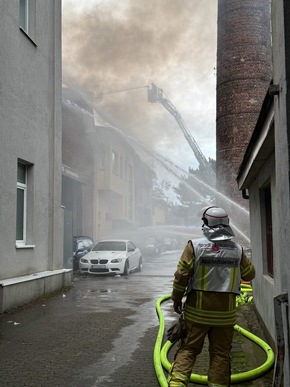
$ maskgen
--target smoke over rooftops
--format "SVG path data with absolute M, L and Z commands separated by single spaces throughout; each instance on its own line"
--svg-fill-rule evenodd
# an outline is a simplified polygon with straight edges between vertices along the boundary
M 141 86 L 154 82 L 163 90 L 179 111 L 206 156 L 214 157 L 203 145 L 209 136 L 215 137 L 215 81 L 214 72 L 216 52 L 216 2 L 209 0 L 168 0 L 96 1 L 94 6 L 81 10 L 72 6 L 75 2 L 67 0 L 63 2 L 63 73 L 65 82 L 74 84 L 100 109 L 106 114 L 111 116 L 120 126 L 149 146 L 169 148 L 178 142 L 195 164 L 195 159 L 174 118 L 159 104 L 147 103 L 147 90 Z M 121 89 L 133 89 L 126 92 L 117 92 Z

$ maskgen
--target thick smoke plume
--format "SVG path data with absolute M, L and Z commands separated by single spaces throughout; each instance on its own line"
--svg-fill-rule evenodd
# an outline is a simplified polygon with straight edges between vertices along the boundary
M 191 132 L 206 156 L 215 157 L 208 145 L 208 137 L 212 139 L 211 147 L 215 150 L 215 81 L 216 43 L 216 23 L 217 3 L 212 0 L 137 0 L 126 1 L 112 0 L 99 0 L 82 2 L 70 0 L 63 0 L 63 66 L 64 82 L 77 88 L 101 110 L 108 115 L 123 129 L 156 150 L 168 149 L 167 156 L 177 161 L 180 149 L 184 149 L 184 158 L 188 153 L 196 167 L 194 156 L 175 120 L 163 106 L 147 102 L 147 87 L 152 81 L 164 90 L 166 96 L 179 111 Z M 80 8 L 79 3 L 86 4 L 88 8 Z M 177 143 L 178 150 L 174 150 Z

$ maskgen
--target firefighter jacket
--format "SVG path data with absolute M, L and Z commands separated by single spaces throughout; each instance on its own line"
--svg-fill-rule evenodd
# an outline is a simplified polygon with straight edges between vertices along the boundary
M 238 244 L 230 241 L 226 241 L 214 243 L 206 239 L 202 238 L 197 240 L 189 241 L 184 250 L 178 264 L 174 277 L 172 299 L 180 302 L 185 294 L 186 300 L 184 308 L 184 318 L 196 324 L 202 324 L 214 326 L 231 326 L 236 324 L 236 294 L 239 293 L 239 285 L 240 279 L 247 281 L 251 281 L 255 276 L 255 269 L 251 262 Z M 215 256 L 219 264 L 214 267 L 213 262 Z M 227 265 L 223 260 L 230 259 L 230 265 Z
M 240 262 L 242 258 L 242 247 L 239 245 L 231 241 L 225 241 L 218 244 L 210 242 L 207 238 L 201 238 L 196 240 L 192 240 L 195 255 L 194 272 L 188 287 L 188 292 L 192 290 L 223 292 L 227 292 L 239 294 L 240 292 L 240 281 L 241 277 L 240 268 Z

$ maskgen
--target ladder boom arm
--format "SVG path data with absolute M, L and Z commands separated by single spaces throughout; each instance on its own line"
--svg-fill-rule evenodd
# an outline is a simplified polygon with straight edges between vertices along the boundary
M 156 102 L 160 103 L 168 110 L 171 115 L 173 115 L 178 124 L 182 131 L 195 156 L 201 167 L 207 176 L 207 179 L 210 181 L 215 178 L 215 174 L 210 164 L 201 151 L 198 145 L 188 130 L 180 114 L 173 104 L 167 99 L 163 97 L 163 91 L 154 84 L 152 83 L 148 90 L 148 102 Z
M 181 129 L 186 139 L 195 155 L 196 159 L 198 160 L 199 164 L 206 168 L 208 164 L 207 160 L 203 154 L 202 153 L 198 145 L 192 136 L 188 131 L 184 122 L 181 116 L 177 110 L 174 106 L 169 100 L 165 99 L 159 102 L 173 115 Z

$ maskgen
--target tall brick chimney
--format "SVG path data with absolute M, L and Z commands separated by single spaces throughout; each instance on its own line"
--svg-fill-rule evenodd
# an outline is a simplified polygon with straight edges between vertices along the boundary
M 247 207 L 247 201 L 243 199 L 238 189 L 236 181 L 237 173 L 245 150 L 256 123 L 264 97 L 272 76 L 271 39 L 271 27 L 270 0 L 218 0 L 217 82 L 216 140 L 217 190 L 243 206 Z

